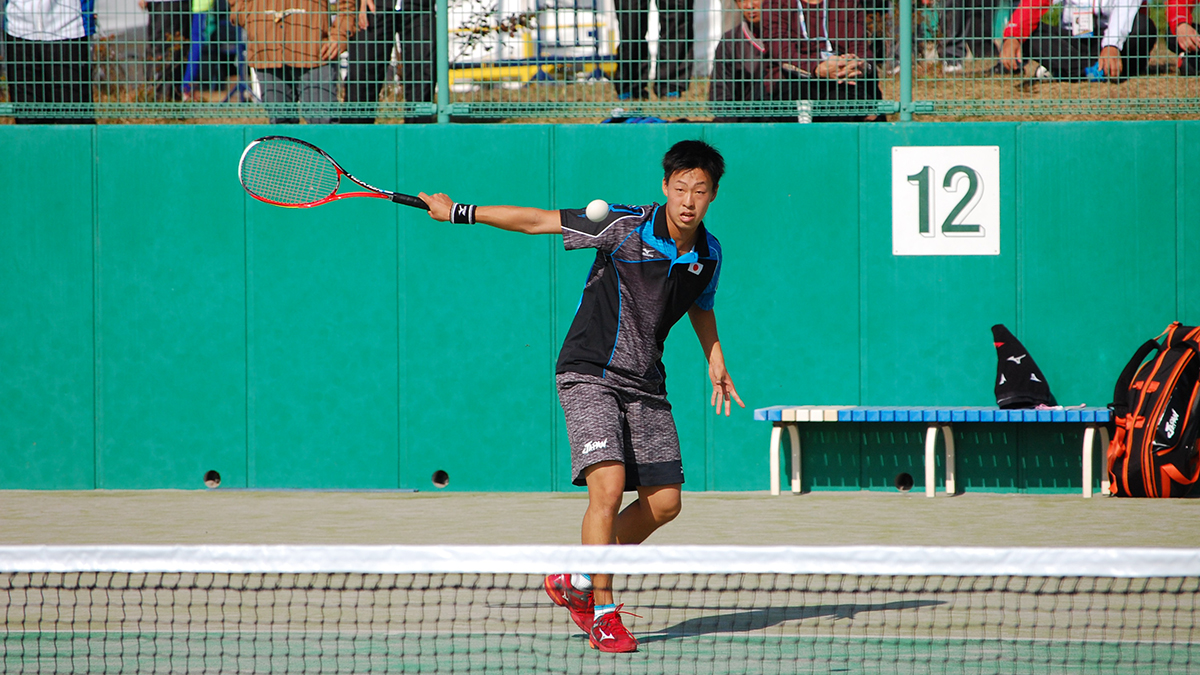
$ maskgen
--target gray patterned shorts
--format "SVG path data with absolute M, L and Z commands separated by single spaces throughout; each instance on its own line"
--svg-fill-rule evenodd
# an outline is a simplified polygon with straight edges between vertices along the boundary
M 625 464 L 626 480 L 625 491 L 632 491 L 638 487 L 679 484 L 684 482 L 679 441 L 670 405 L 664 396 L 652 394 L 586 374 L 565 373 L 555 376 L 561 405 L 564 411 L 572 458 L 573 485 L 586 486 L 583 473 L 586 468 L 601 461 L 620 461 Z

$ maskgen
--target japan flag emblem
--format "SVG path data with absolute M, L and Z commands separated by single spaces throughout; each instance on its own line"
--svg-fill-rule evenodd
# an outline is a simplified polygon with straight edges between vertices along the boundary
M 687 270 L 693 274 L 698 275 L 702 272 L 703 268 L 703 264 L 697 262 L 689 264 Z

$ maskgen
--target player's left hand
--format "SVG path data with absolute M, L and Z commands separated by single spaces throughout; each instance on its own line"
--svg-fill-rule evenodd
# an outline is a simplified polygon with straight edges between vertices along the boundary
M 713 384 L 713 390 L 711 401 L 717 415 L 722 414 L 722 403 L 724 407 L 724 413 L 727 418 L 730 414 L 730 400 L 735 401 L 740 407 L 745 408 L 728 373 L 725 369 L 723 363 L 710 363 L 709 370 L 710 378 Z
M 1117 47 L 1109 45 L 1101 50 L 1098 62 L 1099 67 L 1104 73 L 1107 78 L 1114 79 L 1118 79 L 1122 71 L 1121 52 Z

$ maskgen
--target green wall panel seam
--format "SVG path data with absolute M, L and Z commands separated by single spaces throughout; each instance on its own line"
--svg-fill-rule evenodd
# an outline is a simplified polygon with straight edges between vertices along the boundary
M 547 326 L 548 332 L 548 355 L 552 360 L 556 341 L 557 289 L 556 273 L 558 248 L 554 236 L 546 237 L 549 252 L 547 274 L 549 279 L 547 284 L 549 313 Z M 559 482 L 558 469 L 561 449 L 559 445 L 554 395 L 548 396 L 549 408 L 550 451 L 549 492 L 559 492 Z M 549 130 L 547 146 L 548 179 L 549 183 L 548 192 L 551 202 L 547 207 L 552 209 L 559 204 L 556 157 L 557 145 L 557 125 Z M 556 388 L 551 388 L 551 392 L 555 392 Z
M 397 330 L 399 334 L 397 346 L 398 353 L 397 372 L 398 387 L 397 410 L 398 437 L 397 444 L 397 480 L 399 488 L 417 489 L 416 475 L 411 475 L 410 456 L 411 451 L 409 394 L 411 373 L 408 367 L 409 319 L 408 266 L 411 240 L 409 228 L 399 227 L 397 234 L 397 282 L 402 298 L 398 298 Z M 396 178 L 399 183 L 407 180 L 408 176 L 403 173 L 405 153 L 401 139 L 401 129 L 397 127 L 394 142 L 396 149 Z M 397 213 L 398 223 L 401 214 Z
M 1185 210 L 1184 195 L 1185 190 L 1179 189 L 1179 185 L 1186 185 L 1187 172 L 1182 149 L 1185 138 L 1184 128 L 1181 123 L 1175 122 L 1176 181 L 1175 219 L 1176 227 L 1176 309 L 1175 314 L 1181 321 L 1185 316 L 1186 301 L 1187 295 L 1185 284 L 1187 263 L 1185 254 L 1186 238 L 1184 231 Z
M 244 274 L 246 341 L 245 361 L 246 381 L 246 483 L 248 488 L 258 487 L 257 466 L 256 402 L 255 339 L 254 265 L 254 231 L 253 222 L 249 219 L 248 196 L 242 194 L 242 211 L 247 214 L 244 227 L 244 253 L 246 264 Z M 243 145 L 247 145 L 251 139 L 251 130 L 247 127 L 243 133 Z
M 1025 192 L 1020 168 L 1023 149 L 1023 124 L 1018 124 L 1013 129 L 1013 144 L 1015 156 L 1013 160 L 1013 202 L 1015 206 L 1012 225 L 1015 229 L 1014 245 L 1015 265 L 1014 309 L 1016 314 L 1015 331 L 1018 336 L 1024 333 L 1025 317 L 1025 269 L 1024 258 L 1026 242 L 1022 217 L 1024 210 Z M 1014 437 L 1014 452 L 1016 459 L 1016 489 L 1018 493 L 1024 493 L 1026 486 L 1026 480 L 1021 436 L 1018 432 Z
M 1018 124 L 1014 129 L 1014 151 L 1016 155 L 1014 161 L 1013 200 L 1016 205 L 1012 224 L 1015 229 L 1014 245 L 1016 249 L 1014 253 L 1016 257 L 1015 284 L 1014 292 L 1015 296 L 1016 322 L 1014 329 L 1016 335 L 1021 335 L 1024 327 L 1024 266 L 1023 262 L 1024 246 L 1024 230 L 1021 216 L 1024 212 L 1024 191 L 1022 187 L 1022 178 L 1020 170 L 1021 162 L 1017 161 L 1022 157 L 1023 149 L 1022 140 L 1024 136 L 1021 132 L 1025 125 Z
M 868 316 L 864 289 L 866 285 L 863 243 L 866 225 L 863 216 L 863 211 L 859 207 L 856 220 L 858 224 L 857 253 L 855 260 L 857 267 L 857 276 L 858 345 L 858 399 L 853 403 L 857 405 L 867 400 L 868 381 L 867 369 L 862 366 L 867 362 L 868 352 L 867 336 L 868 328 L 865 317 Z M 856 168 L 858 179 L 858 201 L 860 205 L 866 193 L 866 187 L 860 183 L 863 172 L 865 145 L 868 126 L 864 125 L 857 129 L 858 142 Z M 886 187 L 889 206 L 893 199 L 891 182 Z M 860 441 L 860 461 L 862 452 L 862 446 Z
M 99 155 L 97 127 L 93 127 L 90 134 L 91 150 L 91 170 L 90 183 L 91 187 L 92 261 L 93 305 L 92 320 L 93 368 L 92 440 L 93 444 L 93 466 L 92 485 L 93 489 L 99 488 L 102 472 L 101 438 L 102 428 L 101 368 L 100 299 L 100 236 L 98 198 Z
M 705 491 L 712 491 L 716 489 L 715 471 L 716 443 L 715 415 L 709 414 L 708 408 L 704 407 L 702 432 L 704 441 L 703 448 L 705 473 L 703 483 Z M 701 130 L 701 140 L 715 146 L 715 140 L 711 137 L 709 125 L 704 125 Z M 704 385 L 709 383 L 707 375 L 707 360 L 702 358 L 705 367 L 699 370 L 702 386 L 700 390 L 704 391 Z
M 251 249 L 250 224 L 248 219 L 247 198 L 243 193 L 241 203 L 243 239 L 243 305 L 244 339 L 243 353 L 244 369 L 244 413 L 245 417 L 243 470 L 245 488 L 253 487 L 252 443 L 251 426 L 253 418 L 251 412 L 251 380 L 249 356 L 251 347 L 251 332 L 252 328 L 250 279 Z M 247 144 L 247 133 L 243 130 L 243 143 Z

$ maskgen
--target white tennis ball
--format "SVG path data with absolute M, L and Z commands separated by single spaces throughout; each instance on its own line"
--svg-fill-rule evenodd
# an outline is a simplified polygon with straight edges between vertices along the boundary
M 604 200 L 596 199 L 589 203 L 586 209 L 586 214 L 589 219 L 594 222 L 600 222 L 609 214 L 609 206 Z

